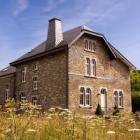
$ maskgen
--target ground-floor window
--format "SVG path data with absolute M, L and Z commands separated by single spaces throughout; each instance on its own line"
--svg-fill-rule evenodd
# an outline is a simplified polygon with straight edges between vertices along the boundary
M 38 100 L 36 96 L 32 96 L 32 105 L 37 106 L 37 102 Z
M 122 108 L 123 106 L 123 91 L 121 90 L 115 90 L 114 93 L 114 106 L 119 107 L 117 108 Z
M 91 89 L 89 88 L 84 87 L 80 87 L 80 106 L 84 107 L 88 107 L 91 106 Z
M 9 98 L 9 93 L 10 89 L 9 91 L 9 87 L 10 86 L 6 85 L 5 92 L 5 100 L 6 102 Z
M 21 92 L 20 95 L 20 101 L 22 104 L 26 103 L 26 97 L 24 92 Z

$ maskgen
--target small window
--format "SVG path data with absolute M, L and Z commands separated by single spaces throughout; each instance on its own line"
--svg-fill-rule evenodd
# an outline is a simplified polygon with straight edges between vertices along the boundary
M 90 58 L 86 58 L 86 74 L 89 75 L 90 75 Z
M 36 62 L 34 65 L 33 63 L 33 69 L 34 71 L 38 70 L 38 66 Z
M 96 76 L 96 63 L 95 59 L 90 60 L 92 61 L 91 72 L 92 70 L 92 76 Z
M 90 39 L 85 39 L 85 50 L 93 52 L 97 51 L 96 50 L 96 45 L 95 41 L 94 41 Z
M 114 106 L 119 107 L 117 108 L 122 108 L 123 106 L 123 94 L 122 90 L 117 90 L 115 91 L 114 92 Z
M 6 85 L 5 92 L 5 100 L 6 102 L 9 98 L 9 87 L 10 86 Z
M 39 77 L 35 76 L 33 78 L 33 90 L 38 90 L 38 78 Z
M 26 97 L 24 92 L 21 92 L 20 95 L 20 101 L 22 104 L 26 103 Z
M 22 79 L 21 77 L 22 82 L 26 82 L 26 77 L 27 67 L 23 67 L 22 72 Z
M 38 100 L 36 96 L 33 96 L 32 99 L 32 105 L 37 106 L 37 102 Z
M 81 87 L 80 90 L 80 106 L 83 107 L 87 107 L 91 106 L 91 89 L 89 88 Z

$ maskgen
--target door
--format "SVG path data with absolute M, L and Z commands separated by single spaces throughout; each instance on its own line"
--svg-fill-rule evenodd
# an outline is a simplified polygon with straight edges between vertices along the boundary
M 101 107 L 104 113 L 108 112 L 107 111 L 107 90 L 105 89 L 101 89 Z

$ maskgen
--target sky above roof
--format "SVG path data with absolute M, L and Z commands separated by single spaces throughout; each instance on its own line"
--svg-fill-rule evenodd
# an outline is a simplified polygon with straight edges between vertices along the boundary
M 140 15 L 139 17 L 140 10 L 139 6 L 140 2 L 139 0 L 103 0 L 45 0 L 0 0 L 0 69 L 4 68 L 9 63 L 13 61 L 39 44 L 47 38 L 48 20 L 54 17 L 58 17 L 61 18 L 63 31 L 65 31 L 77 26 L 82 25 L 86 25 L 96 31 L 104 34 L 108 40 L 110 42 L 128 59 L 140 70 L 140 26 Z

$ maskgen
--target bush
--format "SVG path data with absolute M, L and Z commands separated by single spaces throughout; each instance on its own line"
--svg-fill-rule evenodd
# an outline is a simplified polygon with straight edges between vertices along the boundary
M 113 115 L 116 115 L 120 112 L 117 106 L 114 107 Z
M 103 112 L 101 108 L 101 105 L 99 103 L 98 106 L 97 106 L 95 114 L 98 116 L 103 116 Z

